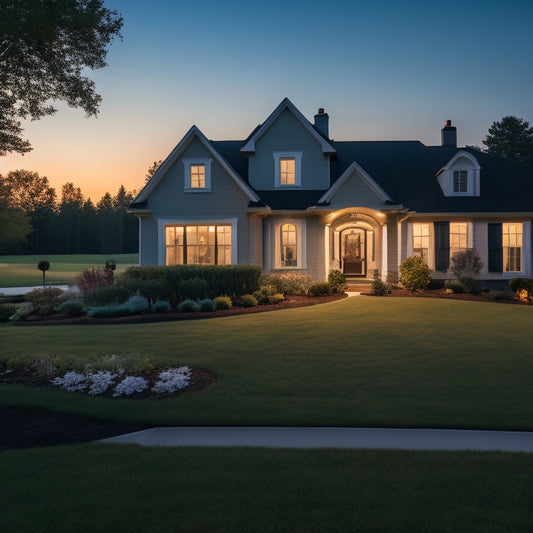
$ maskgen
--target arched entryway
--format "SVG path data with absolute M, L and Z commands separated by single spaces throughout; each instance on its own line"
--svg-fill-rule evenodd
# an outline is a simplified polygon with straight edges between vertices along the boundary
M 351 227 L 340 231 L 340 240 L 341 264 L 342 272 L 346 275 L 357 276 L 361 276 L 365 277 L 367 273 L 367 230 L 357 227 Z

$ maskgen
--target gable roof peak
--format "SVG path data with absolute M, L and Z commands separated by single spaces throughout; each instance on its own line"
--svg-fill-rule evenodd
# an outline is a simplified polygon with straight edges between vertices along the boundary
M 335 153 L 335 149 L 329 140 L 319 133 L 315 127 L 311 124 L 289 99 L 288 97 L 285 97 L 263 124 L 258 127 L 255 132 L 251 134 L 244 146 L 240 150 L 244 152 L 255 152 L 255 147 L 256 143 L 268 130 L 276 121 L 285 110 L 290 111 L 295 117 L 320 145 L 322 149 L 323 153 Z

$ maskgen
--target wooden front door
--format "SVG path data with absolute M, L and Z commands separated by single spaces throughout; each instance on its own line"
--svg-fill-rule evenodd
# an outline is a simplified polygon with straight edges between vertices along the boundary
M 340 236 L 341 240 L 341 249 L 343 269 L 343 273 L 347 275 L 351 275 L 366 276 L 366 230 L 358 228 L 350 228 L 343 231 Z

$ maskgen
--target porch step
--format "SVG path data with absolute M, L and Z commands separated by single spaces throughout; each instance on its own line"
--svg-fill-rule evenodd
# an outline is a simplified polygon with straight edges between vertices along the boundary
M 366 293 L 370 291 L 372 287 L 373 280 L 353 280 L 347 279 L 346 283 L 347 283 L 348 287 L 347 292 L 357 292 Z

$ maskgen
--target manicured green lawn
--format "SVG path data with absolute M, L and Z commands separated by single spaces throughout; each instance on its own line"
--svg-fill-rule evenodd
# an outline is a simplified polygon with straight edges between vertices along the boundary
M 74 284 L 75 279 L 83 270 L 95 266 L 103 266 L 107 260 L 113 260 L 117 265 L 118 273 L 129 266 L 138 264 L 138 254 L 117 254 L 67 255 L 44 255 L 26 255 L 0 256 L 0 288 L 7 287 L 42 285 L 42 273 L 37 267 L 38 263 L 43 260 L 50 261 L 50 268 L 46 273 L 46 284 Z
M 533 429 L 533 406 L 531 340 L 532 307 L 526 306 L 430 299 L 356 297 L 314 307 L 244 316 L 202 320 L 115 326 L 8 326 L 0 328 L 0 359 L 27 354 L 42 356 L 52 353 L 71 359 L 131 352 L 147 356 L 155 366 L 184 365 L 206 368 L 218 375 L 215 385 L 199 394 L 160 401 L 96 398 L 49 389 L 10 385 L 2 387 L 1 404 L 36 405 L 56 410 L 157 425 L 264 425 L 359 426 Z
M 1 453 L 2 495 L 0 506 L 3 530 L 21 532 L 156 532 L 315 532 L 396 531 L 484 532 L 530 531 L 533 515 L 531 503 L 533 455 L 497 453 L 258 449 L 242 448 L 143 448 L 131 445 L 116 446 L 92 444 L 90 445 L 10 451 Z

